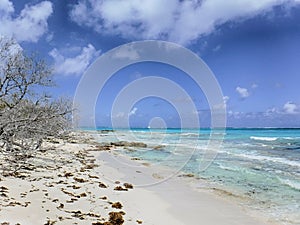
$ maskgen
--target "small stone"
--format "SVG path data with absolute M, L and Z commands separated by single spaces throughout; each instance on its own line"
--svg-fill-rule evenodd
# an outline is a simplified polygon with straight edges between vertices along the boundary
M 78 182 L 81 183 L 87 182 L 87 180 L 84 180 L 86 179 L 74 177 L 73 179 Z
M 126 188 L 124 188 L 120 186 L 116 186 L 114 189 L 114 190 L 119 191 L 128 191 L 128 189 Z
M 102 188 L 107 188 L 107 187 L 104 183 L 100 182 L 99 183 L 99 187 Z
M 124 187 L 128 189 L 133 189 L 133 185 L 129 183 L 124 183 Z
M 86 193 L 82 193 L 81 192 L 80 197 L 86 197 L 88 195 Z
M 116 202 L 112 204 L 112 208 L 121 209 L 123 207 L 121 203 L 120 202 Z

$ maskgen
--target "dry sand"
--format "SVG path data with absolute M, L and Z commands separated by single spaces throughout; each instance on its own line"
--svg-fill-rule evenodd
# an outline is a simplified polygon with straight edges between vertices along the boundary
M 250 212 L 224 195 L 220 196 L 208 189 L 206 182 L 189 177 L 175 176 L 170 179 L 166 179 L 172 171 L 145 163 L 141 161 L 131 160 L 127 157 L 116 154 L 113 150 L 107 151 L 100 150 L 98 146 L 86 140 L 88 134 L 78 133 L 74 141 L 68 142 L 60 140 L 60 143 L 52 143 L 47 145 L 47 151 L 39 153 L 36 157 L 29 160 L 26 169 L 21 171 L 16 177 L 0 175 L 0 224 L 40 225 L 45 224 L 103 224 L 107 225 L 124 224 L 129 224 L 164 225 L 168 224 L 177 225 L 252 225 L 275 224 L 258 217 L 251 216 Z

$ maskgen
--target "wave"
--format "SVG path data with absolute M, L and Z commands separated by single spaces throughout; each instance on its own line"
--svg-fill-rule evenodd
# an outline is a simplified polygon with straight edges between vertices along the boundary
M 236 156 L 240 156 L 246 158 L 252 159 L 260 161 L 269 161 L 277 163 L 285 164 L 290 166 L 299 167 L 300 169 L 300 162 L 296 161 L 292 161 L 287 159 L 275 157 L 263 156 L 257 155 L 241 154 L 235 154 Z
M 200 133 L 182 133 L 179 135 L 184 136 L 196 136 L 196 137 L 200 136 Z
M 265 141 L 269 142 L 274 141 L 279 141 L 280 143 L 291 144 L 299 143 L 300 137 L 269 137 L 255 136 L 251 136 L 250 138 L 251 140 L 260 141 Z M 295 143 L 290 143 L 292 141 Z
M 266 141 L 275 141 L 279 138 L 277 137 L 264 137 L 252 136 L 249 138 L 253 140 Z
M 218 164 L 218 167 L 221 169 L 231 171 L 240 171 L 241 169 L 242 168 L 234 167 L 227 166 L 220 164 Z
M 293 189 L 298 190 L 300 191 L 300 184 L 299 182 L 287 179 L 283 179 L 279 178 L 279 180 L 281 183 L 290 187 Z
M 294 136 L 296 137 L 283 137 L 283 139 L 288 140 L 299 140 L 300 138 L 299 136 Z

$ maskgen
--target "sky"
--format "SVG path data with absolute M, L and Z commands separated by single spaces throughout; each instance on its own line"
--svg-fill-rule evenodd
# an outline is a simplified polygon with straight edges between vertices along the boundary
M 57 86 L 50 91 L 53 96 L 68 96 L 72 98 L 80 81 L 89 67 L 97 59 L 116 47 L 135 41 L 156 40 L 172 42 L 189 49 L 203 60 L 213 73 L 221 89 L 227 114 L 227 127 L 300 127 L 300 51 L 300 0 L 294 0 L 169 0 L 75 0 L 71 1 L 61 0 L 48 1 L 32 0 L 0 0 L 0 36 L 13 37 L 26 52 L 35 52 L 45 59 L 54 70 L 54 76 Z M 112 127 L 112 120 L 120 127 L 124 126 L 124 118 L 128 119 L 131 127 L 181 127 L 182 118 L 198 118 L 202 127 L 211 126 L 211 107 L 208 103 L 207 96 L 186 73 L 179 69 L 159 62 L 140 62 L 128 66 L 116 72 L 100 91 L 95 109 L 95 115 L 88 118 L 81 118 L 82 125 L 89 125 L 91 120 L 95 120 L 98 126 Z M 112 110 L 115 101 L 125 87 L 150 76 L 159 76 L 175 83 L 188 94 L 189 98 L 172 88 L 166 88 L 164 93 L 171 93 L 175 96 L 170 100 L 157 96 L 153 96 L 142 99 L 129 106 L 129 113 L 120 107 L 117 112 Z M 196 109 L 188 112 L 186 105 L 192 102 Z M 197 128 L 197 123 L 191 119 L 188 126 Z M 146 87 L 158 86 L 154 81 L 140 88 Z M 176 105 L 186 110 L 178 112 Z M 98 76 L 102 76 L 99 68 Z M 130 98 L 134 96 L 124 96 Z

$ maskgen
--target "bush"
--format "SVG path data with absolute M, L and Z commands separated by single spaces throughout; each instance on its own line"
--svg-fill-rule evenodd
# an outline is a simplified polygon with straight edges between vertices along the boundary
M 34 56 L 27 56 L 19 45 L 13 39 L 0 38 L 0 151 L 10 162 L 15 164 L 20 165 L 20 162 L 25 162 L 27 158 L 32 156 L 34 152 L 40 149 L 43 139 L 50 136 L 57 137 L 63 135 L 70 128 L 71 108 L 71 102 L 65 99 L 61 99 L 55 100 L 43 92 L 45 88 L 53 86 L 51 70 L 44 61 Z M 21 166 L 15 166 L 15 170 L 21 168 Z

